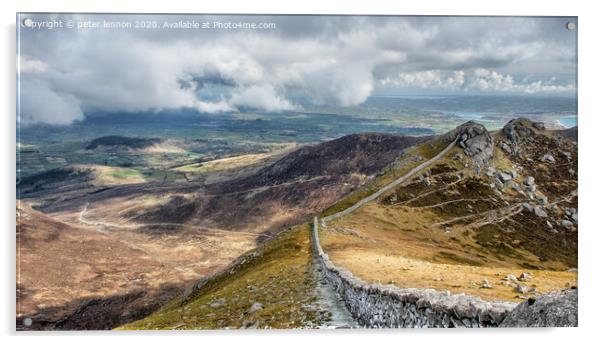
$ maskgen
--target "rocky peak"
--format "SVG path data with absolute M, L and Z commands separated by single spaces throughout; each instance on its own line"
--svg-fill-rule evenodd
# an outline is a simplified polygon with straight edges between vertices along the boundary
M 484 126 L 473 121 L 469 121 L 461 125 L 444 135 L 444 139 L 449 142 L 456 140 L 457 145 L 463 149 L 465 154 L 473 159 L 477 164 L 486 164 L 493 156 L 493 150 L 494 144 L 493 139 Z
M 503 127 L 502 132 L 506 138 L 507 138 L 515 145 L 524 142 L 528 142 L 536 135 L 541 131 L 546 130 L 544 124 L 540 122 L 534 122 L 528 119 L 524 118 L 518 118 L 510 121 Z

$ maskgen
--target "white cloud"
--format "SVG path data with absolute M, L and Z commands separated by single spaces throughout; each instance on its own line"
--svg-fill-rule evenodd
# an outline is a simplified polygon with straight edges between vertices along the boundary
M 19 71 L 22 73 L 39 73 L 43 72 L 47 70 L 47 64 L 42 61 L 32 58 L 26 55 L 22 55 L 20 59 Z
M 504 75 L 497 72 L 485 69 L 476 69 L 472 74 L 473 77 L 465 87 L 467 89 L 475 89 L 479 91 L 504 91 L 502 92 L 516 91 L 519 85 L 515 85 L 512 76 L 508 75 Z
M 51 63 L 44 67 L 44 73 L 23 73 L 21 78 L 52 85 L 55 93 L 68 95 L 78 100 L 79 112 L 96 111 L 153 111 L 186 107 L 195 108 L 203 112 L 216 112 L 237 111 L 240 106 L 275 112 L 291 110 L 295 108 L 285 95 L 287 91 L 294 90 L 309 97 L 314 103 L 328 103 L 349 106 L 360 104 L 370 96 L 374 88 L 373 68 L 379 63 L 404 59 L 402 54 L 380 50 L 376 47 L 359 55 L 367 42 L 344 43 L 316 40 L 301 40 L 293 41 L 272 37 L 253 39 L 236 37 L 215 43 L 195 44 L 187 42 L 155 43 L 124 36 L 116 40 L 101 39 L 102 45 L 88 38 L 70 46 L 68 51 L 49 57 Z M 227 93 L 203 98 L 195 87 L 205 87 L 202 82 L 206 79 L 219 79 L 232 85 Z M 47 122 L 48 116 L 37 112 L 39 108 L 21 107 L 22 116 L 43 122 Z M 36 89 L 28 88 L 24 83 L 21 90 L 24 102 L 35 102 Z M 36 65 L 22 58 L 29 69 Z
M 247 107 L 266 110 L 266 111 L 277 112 L 294 109 L 294 106 L 289 101 L 278 95 L 271 85 L 266 84 L 264 85 L 255 85 L 239 89 L 232 96 L 229 103 L 237 107 Z
M 503 18 L 291 17 L 269 17 L 277 22 L 280 30 L 273 32 L 226 31 L 222 32 L 95 30 L 51 31 L 22 31 L 20 64 L 21 78 L 21 116 L 29 122 L 66 123 L 83 118 L 83 114 L 92 111 L 156 111 L 186 107 L 213 113 L 236 111 L 242 106 L 268 111 L 286 111 L 296 108 L 288 94 L 305 95 L 312 103 L 352 106 L 362 103 L 374 92 L 383 88 L 486 92 L 551 93 L 571 92 L 575 86 L 549 79 L 517 83 L 512 75 L 513 66 L 541 71 L 551 77 L 555 72 L 569 70 L 575 58 L 571 37 L 549 35 L 556 19 Z
M 393 77 L 389 77 L 381 81 L 382 86 L 398 89 L 426 89 L 436 91 L 474 91 L 487 93 L 498 92 L 531 94 L 542 93 L 569 93 L 574 92 L 576 88 L 574 84 L 570 83 L 566 84 L 553 84 L 557 79 L 551 78 L 548 83 L 541 80 L 530 82 L 516 83 L 511 75 L 501 73 L 491 70 L 481 68 L 468 71 L 459 70 L 453 71 L 433 70 L 405 73 L 401 73 Z
M 236 108 L 232 107 L 228 102 L 223 100 L 212 102 L 207 102 L 199 100 L 195 100 L 193 106 L 196 109 L 200 112 L 207 113 L 215 113 L 236 111 Z
M 524 85 L 521 87 L 524 92 L 528 94 L 541 93 L 572 93 L 576 91 L 576 86 L 573 84 L 560 85 L 556 85 L 544 84 L 543 81 L 537 81 Z
M 23 80 L 21 83 L 21 90 L 31 94 L 35 94 L 35 97 L 31 97 L 25 102 L 20 100 L 18 103 L 21 115 L 19 119 L 23 124 L 27 124 L 40 122 L 58 125 L 66 125 L 76 120 L 83 119 L 83 114 L 81 110 L 79 100 L 72 95 L 63 93 L 58 93 L 51 89 L 45 82 L 37 80 Z

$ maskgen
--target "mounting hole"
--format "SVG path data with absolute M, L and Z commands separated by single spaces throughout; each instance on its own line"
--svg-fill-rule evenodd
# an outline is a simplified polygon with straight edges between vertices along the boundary
M 574 30 L 576 28 L 576 24 L 573 22 L 567 22 L 566 25 L 566 29 L 569 30 Z

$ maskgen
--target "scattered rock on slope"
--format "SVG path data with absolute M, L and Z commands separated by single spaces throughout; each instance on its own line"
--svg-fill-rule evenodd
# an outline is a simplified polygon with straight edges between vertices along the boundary
M 548 216 L 544 209 L 542 207 L 538 206 L 536 206 L 535 208 L 534 206 L 534 211 L 535 215 L 540 216 L 538 217 L 546 218 Z
M 246 314 L 252 314 L 258 311 L 259 310 L 263 309 L 263 305 L 262 304 L 258 302 L 254 302 L 249 308 L 246 312 Z
M 540 159 L 541 162 L 547 162 L 552 163 L 552 164 L 556 162 L 555 159 L 551 153 L 545 153 Z

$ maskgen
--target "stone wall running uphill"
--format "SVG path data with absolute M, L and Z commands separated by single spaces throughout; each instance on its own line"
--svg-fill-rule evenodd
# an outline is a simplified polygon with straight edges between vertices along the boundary
M 413 327 L 498 327 L 509 313 L 516 307 L 516 303 L 506 302 L 489 302 L 476 297 L 459 294 L 453 295 L 448 292 L 442 292 L 431 289 L 401 288 L 391 285 L 369 284 L 353 276 L 351 272 L 335 266 L 324 252 L 320 244 L 318 232 L 319 222 L 316 216 L 312 228 L 312 248 L 319 265 L 318 269 L 340 297 L 353 316 L 361 326 L 374 328 Z

